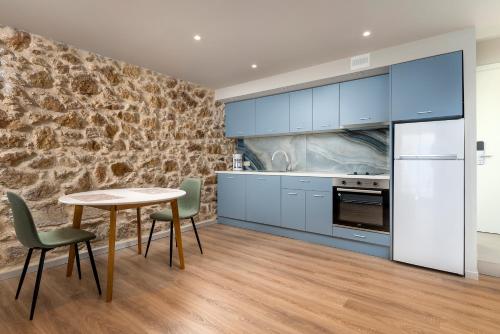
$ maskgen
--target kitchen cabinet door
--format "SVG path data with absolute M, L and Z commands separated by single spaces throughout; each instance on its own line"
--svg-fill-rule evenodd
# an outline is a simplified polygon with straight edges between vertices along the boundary
M 354 125 L 358 125 L 374 123 L 384 123 L 389 121 L 390 98 L 389 97 L 389 74 L 377 76 L 344 82 L 340 84 L 340 126 L 347 127 Z
M 218 180 L 217 196 L 218 212 L 218 216 L 242 220 L 245 220 L 245 205 L 246 203 L 245 198 L 246 194 L 245 189 L 246 182 L 245 181 L 245 175 L 239 174 L 232 174 L 228 173 L 226 174 L 218 174 L 217 178 Z
M 458 118 L 463 116 L 463 84 L 462 51 L 411 61 L 391 66 L 391 87 L 392 121 L 423 120 L 441 118 Z
M 277 226 L 281 226 L 281 203 L 280 196 L 281 192 L 280 185 L 280 176 L 258 175 L 246 175 L 246 220 L 254 222 Z
M 328 192 L 306 191 L 306 231 L 326 235 L 332 235 L 332 206 L 333 208 L 332 199 L 332 193 Z
M 263 97 L 256 99 L 256 135 L 271 135 L 288 133 L 289 131 L 290 114 L 289 93 L 281 94 Z
M 290 132 L 303 132 L 312 130 L 312 89 L 303 90 L 290 93 Z
M 255 135 L 255 100 L 253 99 L 251 100 L 247 100 L 236 102 L 226 104 L 225 111 L 225 119 L 226 137 L 239 137 L 250 136 Z
M 313 88 L 313 130 L 318 131 L 331 130 L 339 128 L 339 84 L 332 84 L 334 85 L 329 85 Z
M 282 189 L 281 198 L 281 226 L 287 228 L 305 231 L 306 213 L 306 208 L 305 191 L 303 190 Z

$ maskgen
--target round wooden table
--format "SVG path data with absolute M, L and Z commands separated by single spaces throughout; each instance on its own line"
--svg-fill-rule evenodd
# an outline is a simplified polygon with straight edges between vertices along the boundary
M 121 210 L 132 209 L 136 209 L 137 215 L 138 255 L 142 252 L 141 248 L 142 244 L 140 220 L 140 209 L 145 206 L 170 203 L 172 211 L 175 234 L 179 258 L 179 265 L 180 269 L 184 269 L 184 263 L 182 242 L 177 201 L 177 199 L 186 195 L 185 191 L 179 189 L 163 188 L 128 188 L 124 189 L 113 189 L 99 190 L 77 193 L 63 196 L 58 199 L 60 203 L 68 205 L 74 205 L 73 228 L 80 228 L 83 209 L 85 206 L 110 211 L 109 245 L 108 254 L 106 302 L 112 301 L 113 287 L 113 280 L 115 249 L 116 235 L 116 212 Z M 75 254 L 73 247 L 70 247 L 67 266 L 67 277 L 72 275 Z

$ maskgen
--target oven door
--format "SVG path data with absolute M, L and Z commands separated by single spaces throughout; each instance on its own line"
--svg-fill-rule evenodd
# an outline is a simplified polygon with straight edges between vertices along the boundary
M 388 203 L 389 199 L 387 190 L 355 189 L 346 188 L 334 188 L 334 224 L 350 226 L 374 230 L 389 232 L 389 226 Z

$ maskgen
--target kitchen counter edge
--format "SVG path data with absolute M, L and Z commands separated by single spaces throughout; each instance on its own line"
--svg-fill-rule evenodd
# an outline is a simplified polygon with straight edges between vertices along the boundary
M 353 178 L 376 179 L 390 179 L 390 176 L 386 174 L 378 175 L 362 175 L 364 174 L 356 175 L 338 173 L 318 172 L 290 172 L 268 171 L 253 171 L 249 170 L 247 171 L 216 171 L 215 174 L 244 174 L 263 175 L 286 176 L 318 177 L 341 178 Z

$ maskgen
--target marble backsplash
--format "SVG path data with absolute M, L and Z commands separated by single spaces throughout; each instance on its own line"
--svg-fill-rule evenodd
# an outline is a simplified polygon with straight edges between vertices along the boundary
M 355 131 L 345 130 L 340 132 L 270 137 L 251 138 L 239 139 L 237 143 L 237 152 L 244 154 L 244 160 L 250 162 L 250 166 L 245 169 L 260 170 L 284 170 L 286 162 L 283 154 L 277 154 L 274 161 L 270 160 L 274 151 L 281 150 L 285 151 L 291 160 L 291 169 L 297 171 L 318 171 L 338 173 L 388 173 L 390 161 L 389 156 L 389 128 L 371 130 L 359 130 Z

